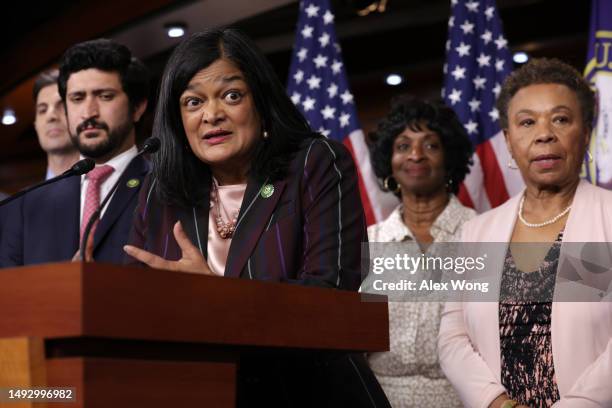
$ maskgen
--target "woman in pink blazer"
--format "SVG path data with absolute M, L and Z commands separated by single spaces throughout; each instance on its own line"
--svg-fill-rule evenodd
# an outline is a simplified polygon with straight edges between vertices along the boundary
M 580 179 L 579 174 L 589 141 L 594 113 L 594 97 L 588 85 L 576 71 L 558 60 L 533 60 L 508 77 L 497 102 L 501 124 L 513 162 L 508 165 L 520 171 L 526 185 L 525 191 L 499 207 L 481 215 L 463 225 L 463 242 L 508 242 L 503 265 L 499 265 L 501 273 L 501 294 L 499 302 L 466 302 L 448 303 L 442 316 L 438 344 L 441 367 L 467 407 L 612 407 L 612 302 L 553 302 L 552 297 L 545 301 L 533 302 L 504 298 L 504 292 L 522 293 L 535 284 L 539 289 L 551 284 L 551 294 L 555 288 L 557 265 L 569 242 L 612 242 L 612 192 L 594 186 Z M 520 271 L 522 253 L 516 243 L 548 243 L 550 248 L 537 267 L 528 272 Z

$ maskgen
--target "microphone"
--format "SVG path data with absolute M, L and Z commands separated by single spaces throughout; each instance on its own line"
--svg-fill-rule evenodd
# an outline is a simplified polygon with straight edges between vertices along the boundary
M 95 160 L 88 158 L 86 158 L 81 160 L 76 163 L 69 169 L 62 174 L 62 176 L 67 175 L 82 175 L 92 170 L 95 166 Z
M 41 187 L 49 184 L 54 183 L 65 178 L 73 176 L 79 176 L 88 172 L 94 168 L 95 164 L 94 160 L 87 158 L 81 160 L 76 163 L 69 169 L 60 175 L 37 184 L 20 191 L 5 199 L 0 202 L 0 207 L 5 205 L 14 200 L 32 191 Z
M 80 247 L 81 260 L 85 260 L 85 256 L 84 256 L 89 236 L 94 224 L 99 218 L 101 213 L 118 187 L 123 177 L 123 173 L 117 180 L 91 217 L 88 222 L 84 231 L 82 240 Z M 130 162 L 126 168 L 131 164 L 133 160 L 142 155 L 147 153 L 151 154 L 157 152 L 161 145 L 159 138 L 155 137 L 149 137 L 144 143 L 142 148 Z

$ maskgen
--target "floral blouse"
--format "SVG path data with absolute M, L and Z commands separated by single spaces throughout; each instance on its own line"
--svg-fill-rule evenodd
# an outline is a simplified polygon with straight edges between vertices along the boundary
M 369 363 L 393 407 L 462 407 L 461 403 L 454 390 L 444 375 L 439 365 L 437 351 L 437 337 L 439 329 L 440 317 L 444 304 L 440 302 L 389 302 L 390 351 L 368 354 Z M 455 242 L 460 240 L 460 229 L 462 224 L 476 215 L 474 211 L 463 206 L 455 196 L 451 196 L 448 205 L 433 224 L 430 232 L 435 242 Z M 400 204 L 386 220 L 368 228 L 368 237 L 370 242 L 396 242 L 415 241 L 415 237 L 402 220 Z

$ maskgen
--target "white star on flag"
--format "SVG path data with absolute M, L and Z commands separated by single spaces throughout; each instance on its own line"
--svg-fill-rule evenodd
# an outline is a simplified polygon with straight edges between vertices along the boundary
M 345 104 L 352 103 L 353 101 L 353 95 L 347 90 L 345 90 L 340 96 L 342 100 L 342 103 Z
M 476 112 L 480 110 L 481 101 L 475 98 L 472 98 L 468 103 L 468 104 L 470 107 L 471 112 Z
M 465 77 L 465 75 L 466 69 L 458 65 L 457 65 L 451 74 L 456 79 L 454 80 L 464 79 Z
M 485 13 L 487 20 L 489 20 L 493 18 L 495 9 L 493 8 L 495 7 L 488 7 L 485 12 Z
M 342 66 L 343 65 L 342 62 L 335 60 L 334 59 L 332 66 L 332 70 L 334 74 L 338 74 L 341 72 Z
M 340 117 L 339 119 L 340 121 L 340 125 L 341 127 L 345 127 L 349 125 L 350 115 L 347 113 L 345 113 L 343 112 Z
M 492 90 L 496 98 L 498 97 L 500 92 L 501 92 L 501 87 L 499 83 L 496 83 L 495 88 L 494 86 L 493 90 Z
M 491 120 L 495 122 L 496 121 L 499 119 L 499 111 L 495 108 L 494 108 L 488 113 L 491 118 Z
M 471 12 L 478 12 L 478 9 L 479 3 L 475 1 L 473 1 L 466 3 L 466 5 L 467 9 Z
M 314 29 L 313 27 L 306 25 L 302 31 L 301 32 L 303 37 L 306 38 L 310 38 L 312 37 L 312 33 Z
M 308 85 L 311 90 L 316 89 L 318 89 L 320 86 L 321 78 L 314 75 L 310 75 L 312 76 L 307 80 Z
M 302 62 L 306 59 L 308 53 L 308 49 L 304 48 L 301 48 L 299 52 L 297 54 L 298 57 L 301 63 Z
M 465 35 L 470 34 L 468 33 L 473 33 L 474 25 L 467 20 L 465 20 L 463 24 L 460 27 Z
M 484 30 L 486 31 L 482 34 L 480 38 L 482 38 L 484 41 L 485 45 L 492 41 L 492 32 L 488 30 Z
M 463 42 L 462 41 L 458 47 L 456 47 L 456 50 L 460 57 L 461 56 L 469 56 L 470 52 L 471 45 L 468 45 Z
M 330 40 L 330 38 L 328 34 L 327 33 L 323 33 L 319 38 L 318 40 L 321 45 L 321 47 L 324 47 L 328 45 Z
M 502 59 L 496 59 L 495 66 L 497 71 L 503 71 L 504 67 L 504 65 L 505 61 Z
M 295 105 L 299 104 L 299 103 L 301 99 L 301 95 L 299 93 L 295 92 L 291 95 L 291 99 L 294 104 Z
M 454 17 L 451 16 L 448 21 L 448 27 L 450 28 L 454 27 Z
M 294 79 L 298 84 L 302 82 L 304 76 L 304 72 L 302 70 L 298 70 L 293 76 Z
M 461 95 L 462 91 L 455 89 L 454 88 L 449 96 L 449 100 L 450 99 L 453 105 L 461 101 Z
M 324 24 L 327 25 L 333 23 L 334 19 L 334 16 L 328 9 L 323 16 L 324 22 Z
M 481 76 L 476 76 L 473 80 L 473 82 L 476 90 L 477 89 L 485 89 L 486 78 L 480 77 Z
M 479 57 L 478 56 L 477 61 L 480 67 L 485 66 L 489 66 L 490 64 L 490 59 L 491 57 L 482 53 L 481 53 Z
M 327 57 L 324 56 L 320 54 L 318 54 L 316 58 L 313 60 L 317 68 L 322 68 L 326 66 L 327 66 Z
M 328 105 L 327 104 L 323 110 L 321 110 L 321 113 L 324 119 L 333 119 L 335 116 L 335 108 L 333 108 Z
M 334 83 L 331 83 L 327 90 L 329 97 L 330 98 L 334 98 L 337 94 L 338 90 L 338 86 Z
M 322 127 L 319 127 L 319 129 L 317 131 L 322 134 L 327 138 L 328 138 L 331 132 L 328 130 Z
M 314 106 L 316 102 L 314 99 L 308 96 L 304 101 L 302 104 L 303 107 L 305 111 L 308 111 L 314 109 Z
M 313 4 L 310 4 L 305 10 L 309 18 L 317 17 L 318 15 L 319 7 L 317 7 Z
M 508 43 L 506 39 L 501 35 L 500 34 L 497 40 L 495 40 L 495 43 L 498 49 L 502 49 L 502 48 L 506 47 L 507 43 Z
M 466 129 L 469 134 L 475 134 L 477 133 L 478 125 L 477 123 L 471 120 L 469 122 L 464 125 Z

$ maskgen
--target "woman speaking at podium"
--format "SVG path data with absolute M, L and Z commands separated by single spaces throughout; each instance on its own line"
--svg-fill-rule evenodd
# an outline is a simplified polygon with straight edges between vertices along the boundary
M 234 29 L 223 29 L 194 34 L 177 47 L 168 61 L 162 80 L 153 133 L 161 140 L 161 147 L 153 160 L 153 172 L 143 187 L 130 244 L 124 249 L 132 259 L 156 268 L 248 279 L 267 280 L 357 291 L 360 283 L 361 243 L 367 240 L 364 214 L 359 194 L 356 170 L 348 150 L 342 145 L 313 132 L 305 119 L 292 103 L 270 65 L 252 42 Z M 388 406 L 383 392 L 361 357 L 345 355 L 340 359 L 309 364 L 300 361 L 299 370 L 290 364 L 261 364 L 254 371 L 260 379 L 246 391 L 249 406 L 257 406 L 257 397 L 267 406 L 344 406 L 359 407 Z

